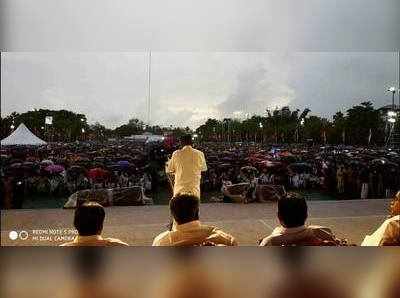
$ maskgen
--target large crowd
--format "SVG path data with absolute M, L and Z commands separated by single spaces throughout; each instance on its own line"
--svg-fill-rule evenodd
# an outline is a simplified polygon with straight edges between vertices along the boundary
M 38 148 L 14 147 L 1 149 L 1 181 L 0 186 L 2 194 L 2 208 L 23 208 L 24 199 L 32 197 L 50 197 L 56 200 L 63 199 L 67 196 L 81 190 L 104 188 L 121 188 L 136 185 L 140 185 L 148 191 L 153 191 L 163 182 L 158 180 L 160 167 L 165 161 L 166 154 L 162 146 L 151 146 L 138 143 L 122 142 L 110 142 L 106 143 L 87 142 L 83 143 L 53 144 Z
M 226 201 L 237 201 L 248 202 L 261 200 L 256 191 L 256 185 L 278 185 L 287 190 L 314 190 L 332 195 L 338 198 L 376 198 L 391 197 L 400 187 L 400 154 L 393 150 L 337 146 L 313 147 L 283 145 L 279 146 L 249 143 L 215 143 L 199 143 L 194 146 L 204 152 L 208 169 L 202 176 L 201 185 L 202 196 L 207 200 Z M 1 180 L 0 187 L 2 208 L 23 208 L 24 198 L 46 196 L 56 199 L 63 199 L 80 190 L 97 188 L 117 188 L 135 186 L 140 186 L 149 197 L 163 190 L 168 195 L 169 189 L 168 180 L 165 171 L 165 164 L 171 153 L 178 147 L 174 146 L 166 146 L 162 143 L 141 143 L 126 141 L 104 143 L 88 142 L 83 143 L 53 144 L 38 148 L 1 148 Z M 241 184 L 245 183 L 246 187 L 239 188 L 239 192 L 235 194 L 229 193 L 229 186 Z
M 248 203 L 268 199 L 277 201 L 279 226 L 258 243 L 262 246 L 322 245 L 338 246 L 350 244 L 344 239 L 338 239 L 328 227 L 307 225 L 307 202 L 301 191 L 308 189 L 334 194 L 339 198 L 394 198 L 391 207 L 391 215 L 373 235 L 366 236 L 363 245 L 399 245 L 400 237 L 400 154 L 394 150 L 336 146 L 332 147 L 269 145 L 250 143 L 198 143 L 193 146 L 201 150 L 193 149 L 191 135 L 182 137 L 182 147 L 156 142 L 111 141 L 106 143 L 87 142 L 83 143 L 52 144 L 37 148 L 3 148 L 1 154 L 1 188 L 2 208 L 22 208 L 24 197 L 32 195 L 49 195 L 55 197 L 89 190 L 89 196 L 83 200 L 76 200 L 74 222 L 78 235 L 74 241 L 63 245 L 129 245 L 119 240 L 101 237 L 106 212 L 98 198 L 94 199 L 92 192 L 104 189 L 114 190 L 140 186 L 143 191 L 151 195 L 171 186 L 168 202 L 172 221 L 168 230 L 155 237 L 153 246 L 178 246 L 217 245 L 234 246 L 238 244 L 235 237 L 215 227 L 202 224 L 199 217 L 200 202 L 207 193 L 217 193 L 221 201 Z M 276 190 L 275 192 L 263 192 L 264 187 Z M 171 182 L 171 172 L 174 176 Z
M 390 150 L 383 150 L 349 147 L 303 147 L 250 145 L 236 144 L 227 148 L 224 144 L 215 143 L 200 147 L 205 153 L 209 169 L 203 182 L 205 188 L 219 188 L 226 180 L 236 184 L 245 181 L 249 177 L 244 177 L 242 169 L 248 165 L 254 168 L 253 176 L 259 184 L 275 184 L 282 185 L 287 189 L 313 189 L 349 198 L 357 198 L 390 197 L 400 186 L 400 156 L 397 152 Z

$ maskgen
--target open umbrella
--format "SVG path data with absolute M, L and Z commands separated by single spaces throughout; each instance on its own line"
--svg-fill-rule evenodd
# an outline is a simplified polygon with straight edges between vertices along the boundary
M 218 168 L 225 169 L 233 167 L 232 166 L 232 164 L 228 163 L 221 163 L 223 164 L 218 164 Z
M 300 174 L 303 173 L 310 173 L 312 170 L 312 166 L 310 164 L 306 163 L 293 163 L 288 166 L 288 169 L 292 171 L 293 172 Z
M 121 166 L 117 164 L 109 164 L 111 165 L 107 165 L 107 169 L 114 172 L 115 171 L 119 171 L 121 170 Z
M 375 170 L 386 171 L 384 172 L 389 172 L 393 169 L 398 169 L 399 167 L 399 165 L 397 163 L 389 161 L 389 160 L 385 158 L 381 158 L 379 159 L 375 159 L 370 162 L 370 167 Z
M 67 169 L 67 177 L 70 179 L 76 179 L 80 176 L 78 175 L 85 173 L 85 169 L 84 168 L 80 166 L 74 165 Z
M 258 174 L 258 170 L 254 167 L 250 166 L 245 166 L 240 169 L 241 172 L 247 175 L 251 175 L 252 174 L 256 175 Z
M 43 166 L 53 165 L 54 164 L 53 161 L 49 160 L 42 160 L 41 163 Z
M 83 173 L 85 171 L 83 167 L 78 165 L 74 165 L 72 166 L 66 171 L 71 172 L 78 172 Z
M 106 171 L 101 168 L 94 168 L 90 170 L 89 169 L 88 176 L 89 178 L 94 179 L 102 179 L 106 177 L 107 171 Z
M 276 161 L 264 160 L 266 161 L 263 161 L 259 163 L 260 167 L 265 168 L 278 168 L 282 166 L 282 162 Z
M 10 175 L 19 176 L 25 176 L 34 175 L 35 171 L 35 164 L 31 163 L 14 163 L 10 165 L 10 166 L 6 168 L 6 172 L 10 174 Z
M 59 165 L 51 165 L 47 166 L 44 170 L 49 173 L 52 174 L 57 174 L 62 172 L 66 169 L 63 166 Z
M 19 159 L 13 158 L 15 159 L 12 159 L 8 162 L 11 164 L 21 163 L 24 162 L 20 159 Z
M 33 168 L 37 167 L 37 164 L 33 162 L 24 162 L 23 164 L 22 162 L 22 167 L 27 168 Z
M 120 160 L 122 161 L 118 161 L 117 164 L 122 167 L 129 167 L 130 163 L 129 161 L 125 160 Z
M 17 163 L 12 163 L 10 166 L 10 168 L 18 168 L 22 166 L 22 162 L 15 162 Z

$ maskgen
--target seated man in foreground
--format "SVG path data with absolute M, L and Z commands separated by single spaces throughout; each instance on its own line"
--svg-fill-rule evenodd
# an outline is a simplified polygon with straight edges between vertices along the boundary
M 232 246 L 237 245 L 236 241 L 234 237 L 212 226 L 203 225 L 199 220 L 199 200 L 197 197 L 190 195 L 180 195 L 171 199 L 169 206 L 171 214 L 176 223 L 176 225 L 172 231 L 165 231 L 156 237 L 153 242 L 153 246 L 182 246 L 221 245 Z
M 74 241 L 63 244 L 60 246 L 127 246 L 129 245 L 117 239 L 109 238 L 103 238 L 101 235 L 103 229 L 103 225 L 105 216 L 105 212 L 103 206 L 102 206 L 96 202 L 92 202 L 88 201 L 77 207 L 75 211 L 74 220 L 74 225 L 78 232 L 78 236 L 75 237 Z
M 304 198 L 294 193 L 289 193 L 285 196 L 278 200 L 278 213 L 277 215 L 281 226 L 275 228 L 271 235 L 268 236 L 261 240 L 260 246 L 285 246 L 302 245 L 307 246 L 330 245 L 339 245 L 340 241 L 336 239 L 332 232 L 329 228 L 318 226 L 306 226 L 305 223 L 308 216 L 308 211 L 307 204 Z
M 390 205 L 390 217 L 371 235 L 367 235 L 361 245 L 362 246 L 400 246 L 400 190 L 395 196 L 392 201 Z

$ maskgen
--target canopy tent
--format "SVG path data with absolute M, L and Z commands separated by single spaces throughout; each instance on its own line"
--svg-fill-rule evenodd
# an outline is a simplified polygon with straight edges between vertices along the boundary
M 47 144 L 47 143 L 39 138 L 35 135 L 22 123 L 21 123 L 15 131 L 7 137 L 2 140 L 1 141 L 1 145 L 4 146 L 20 145 L 35 146 L 43 145 Z

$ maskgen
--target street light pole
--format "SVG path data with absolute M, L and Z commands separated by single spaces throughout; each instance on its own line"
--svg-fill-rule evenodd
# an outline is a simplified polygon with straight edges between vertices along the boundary
M 396 88 L 394 87 L 390 87 L 387 91 L 392 93 L 392 108 L 394 112 L 395 109 L 395 98 Z
M 393 109 L 395 109 L 395 102 L 394 104 L 395 100 L 395 91 L 393 91 L 392 94 L 392 99 Z
M 398 53 L 398 101 L 399 107 L 398 107 L 400 110 L 400 50 Z

